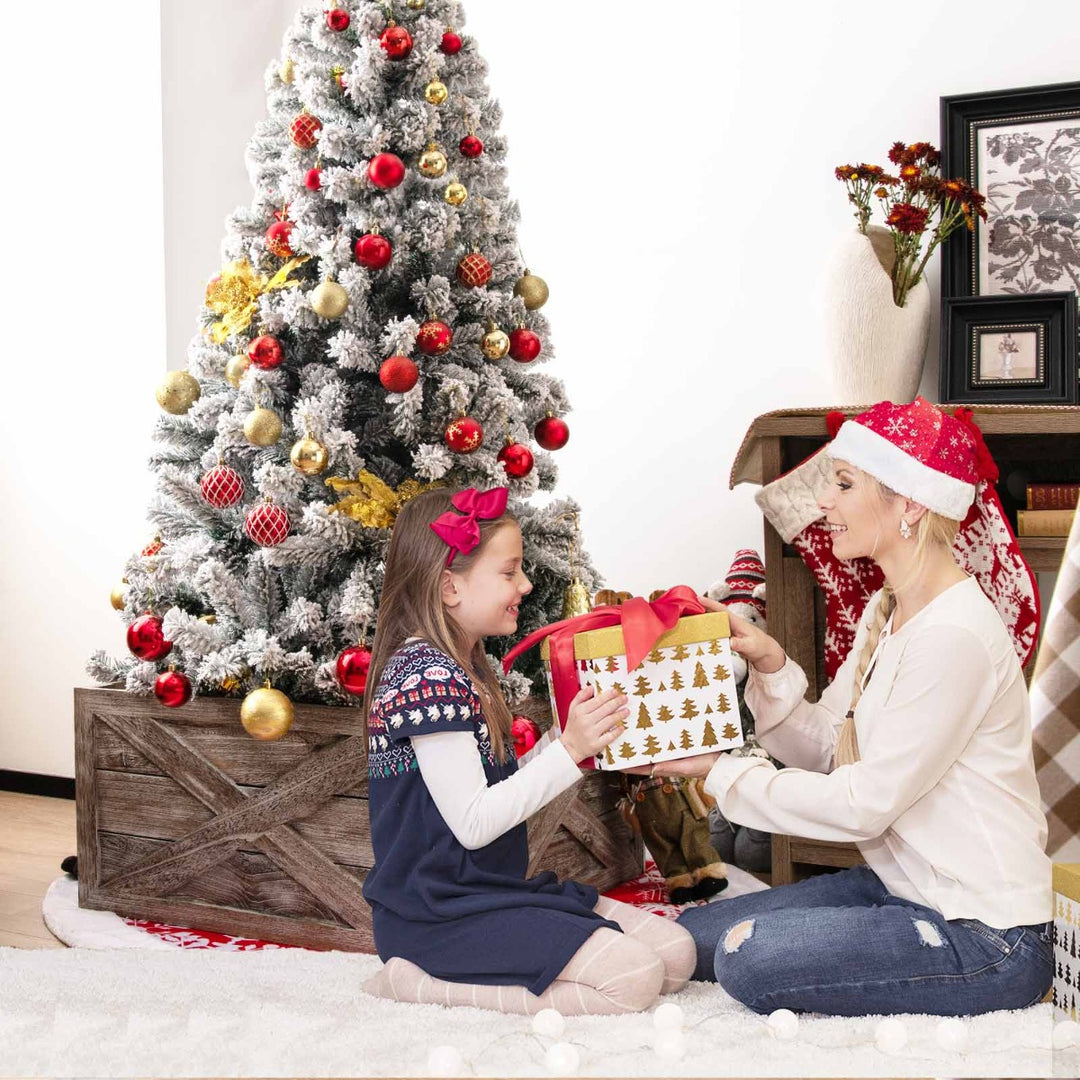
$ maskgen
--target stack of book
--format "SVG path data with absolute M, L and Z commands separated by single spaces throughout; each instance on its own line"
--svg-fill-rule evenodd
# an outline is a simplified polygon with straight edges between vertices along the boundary
M 1080 483 L 1035 483 L 1026 486 L 1027 509 L 1017 510 L 1017 536 L 1027 536 L 1067 537 L 1070 533 L 1080 497 Z

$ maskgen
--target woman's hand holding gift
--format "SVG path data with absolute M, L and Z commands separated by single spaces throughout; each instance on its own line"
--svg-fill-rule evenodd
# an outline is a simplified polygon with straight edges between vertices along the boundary
M 772 673 L 780 670 L 786 662 L 786 654 L 777 641 L 750 621 L 726 608 L 723 604 L 704 596 L 698 596 L 699 600 L 707 610 L 715 612 L 727 611 L 731 630 L 729 642 L 731 649 L 744 657 L 748 663 L 762 673 Z
M 594 687 L 590 684 L 578 692 L 570 703 L 566 724 L 561 736 L 561 742 L 576 763 L 595 756 L 626 730 L 623 722 L 629 715 L 628 698 L 612 688 L 597 696 Z
M 729 750 L 704 753 L 669 761 L 660 762 L 650 766 L 637 766 L 618 770 L 625 773 L 647 776 L 701 778 L 706 777 L 714 764 Z

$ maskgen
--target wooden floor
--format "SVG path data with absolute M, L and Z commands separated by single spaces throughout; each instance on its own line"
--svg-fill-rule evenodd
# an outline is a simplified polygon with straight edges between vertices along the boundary
M 67 947 L 45 927 L 41 913 L 43 897 L 50 883 L 62 873 L 60 865 L 65 857 L 76 853 L 76 821 L 74 800 L 62 799 L 0 791 L 0 946 L 35 949 Z

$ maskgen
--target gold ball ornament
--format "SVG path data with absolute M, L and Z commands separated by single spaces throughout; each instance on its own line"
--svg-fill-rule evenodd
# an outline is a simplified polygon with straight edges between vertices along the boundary
M 283 60 L 279 70 L 279 75 L 282 82 L 286 84 L 292 84 L 294 77 L 294 62 L 291 57 L 287 57 Z
M 246 353 L 241 353 L 233 355 L 226 364 L 224 375 L 226 382 L 231 386 L 238 389 L 244 375 L 250 366 L 250 360 Z
M 481 345 L 485 358 L 492 360 L 498 360 L 503 358 L 509 353 L 510 343 L 508 335 L 493 325 L 482 339 Z
M 241 722 L 246 731 L 255 739 L 269 741 L 281 738 L 291 727 L 294 717 L 293 703 L 285 694 L 272 688 L 268 684 L 249 693 L 242 702 L 240 713 Z
M 321 474 L 327 468 L 329 457 L 327 448 L 309 435 L 294 444 L 291 449 L 290 459 L 295 468 L 307 475 L 312 476 Z
M 128 582 L 125 577 L 121 583 L 114 587 L 110 594 L 110 601 L 112 608 L 118 611 L 124 610 L 125 606 L 124 596 Z
M 438 106 L 443 104 L 448 99 L 448 90 L 444 83 L 437 79 L 430 82 L 426 87 L 424 92 L 425 100 L 431 104 Z
M 514 294 L 522 298 L 527 310 L 535 310 L 543 306 L 549 298 L 549 290 L 545 281 L 541 278 L 531 274 L 527 268 L 524 274 L 514 285 Z
M 421 155 L 418 162 L 418 169 L 425 176 L 429 178 L 437 178 L 443 176 L 447 168 L 447 160 L 444 154 L 432 144 Z
M 425 7 L 426 0 L 406 0 L 406 5 L 409 10 L 416 11 L 422 11 Z
M 466 186 L 458 181 L 453 181 L 447 187 L 444 193 L 445 201 L 451 205 L 458 206 L 464 203 L 468 196 Z
M 259 407 L 250 412 L 244 422 L 244 433 L 249 443 L 256 446 L 267 447 L 275 444 L 280 437 L 282 430 L 282 423 L 280 417 L 271 410 Z
M 329 319 L 338 319 L 348 307 L 349 299 L 347 291 L 339 284 L 329 278 L 313 290 L 310 297 L 311 307 L 319 316 Z
M 174 415 L 182 415 L 187 413 L 193 403 L 199 399 L 201 391 L 198 381 L 187 370 L 170 372 L 156 390 L 155 395 L 158 404 L 167 412 Z

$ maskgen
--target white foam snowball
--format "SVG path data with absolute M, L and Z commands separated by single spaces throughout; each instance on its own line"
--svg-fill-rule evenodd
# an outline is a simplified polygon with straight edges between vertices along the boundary
M 580 1068 L 580 1059 L 577 1049 L 569 1043 L 561 1042 L 551 1046 L 545 1054 L 545 1064 L 550 1074 L 554 1076 L 575 1076 Z
M 799 1021 L 797 1016 L 791 1009 L 778 1009 L 768 1015 L 766 1022 L 770 1035 L 781 1040 L 789 1040 L 796 1037 L 799 1027 Z
M 561 1013 L 553 1008 L 544 1008 L 534 1015 L 532 1021 L 532 1029 L 535 1034 L 556 1039 L 561 1037 L 565 1029 L 565 1020 Z
M 665 1003 L 658 1006 L 653 1013 L 653 1020 L 654 1028 L 658 1031 L 665 1031 L 670 1030 L 681 1031 L 684 1024 L 684 1015 L 682 1010 L 676 1003 Z
M 968 1028 L 959 1018 L 951 1017 L 940 1020 L 935 1030 L 935 1036 L 938 1046 L 944 1050 L 958 1052 L 962 1051 L 968 1042 Z
M 878 1049 L 884 1053 L 895 1053 L 902 1049 L 907 1041 L 907 1030 L 903 1022 L 896 1018 L 888 1018 L 881 1021 L 875 1029 L 875 1043 Z
M 463 1056 L 456 1047 L 449 1045 L 440 1045 L 430 1050 L 427 1059 L 427 1074 L 431 1077 L 457 1077 L 465 1074 L 465 1064 Z
M 665 1029 L 656 1032 L 653 1043 L 655 1051 L 660 1058 L 670 1061 L 680 1060 L 685 1054 L 687 1049 L 685 1036 L 682 1031 L 673 1029 Z
M 1065 1049 L 1080 1044 L 1080 1024 L 1071 1020 L 1063 1020 L 1054 1025 L 1052 1036 L 1052 1045 L 1055 1050 Z

